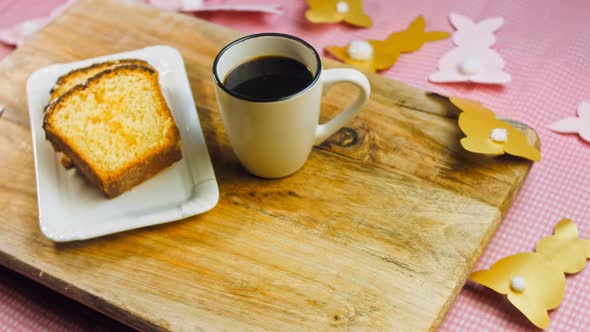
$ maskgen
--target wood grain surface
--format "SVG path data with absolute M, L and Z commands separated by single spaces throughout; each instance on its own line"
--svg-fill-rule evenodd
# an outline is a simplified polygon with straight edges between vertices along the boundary
M 189 17 L 130 2 L 88 0 L 80 1 L 0 63 L 0 102 L 9 106 L 0 121 L 0 263 L 136 328 L 186 331 L 305 330 L 369 330 L 422 331 L 435 329 L 514 199 L 530 168 L 530 162 L 507 156 L 493 158 L 470 154 L 457 145 L 461 134 L 453 115 L 458 111 L 444 99 L 376 75 L 369 75 L 373 90 L 369 104 L 356 119 L 313 151 L 304 168 L 293 176 L 278 180 L 264 180 L 250 176 L 242 169 L 232 151 L 222 125 L 214 95 L 211 73 L 212 59 L 225 44 L 239 36 L 237 32 Z M 30 73 L 46 65 L 136 49 L 163 43 L 178 48 L 183 55 L 221 193 L 219 205 L 208 213 L 179 222 L 122 233 L 86 241 L 58 244 L 45 239 L 39 230 L 33 155 L 24 83 Z M 338 85 L 323 99 L 322 120 L 330 119 L 357 94 L 351 85 Z M 342 66 L 332 61 L 324 61 L 327 67 Z

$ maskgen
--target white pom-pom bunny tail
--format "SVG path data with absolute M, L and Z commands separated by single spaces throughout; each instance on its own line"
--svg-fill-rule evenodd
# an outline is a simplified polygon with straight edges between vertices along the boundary
M 374 51 L 372 45 L 368 42 L 364 40 L 353 40 L 349 45 L 348 50 L 348 54 L 350 58 L 355 60 L 366 61 L 372 59 Z
M 520 293 L 526 290 L 526 281 L 524 277 L 520 276 L 516 276 L 511 279 L 511 281 L 510 286 L 513 291 Z
M 462 62 L 460 66 L 460 70 L 463 74 L 468 75 L 474 75 L 480 73 L 482 69 L 482 64 L 480 60 L 478 59 L 472 58 L 468 58 Z
M 491 139 L 496 142 L 506 142 L 508 138 L 508 134 L 507 129 L 503 128 L 494 128 L 491 133 L 490 136 Z
M 349 12 L 350 8 L 347 2 L 345 1 L 339 1 L 336 6 L 336 8 L 337 12 L 341 14 L 345 14 L 345 13 Z

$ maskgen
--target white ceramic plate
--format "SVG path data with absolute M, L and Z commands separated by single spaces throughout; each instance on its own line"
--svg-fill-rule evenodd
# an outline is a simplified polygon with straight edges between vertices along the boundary
M 219 191 L 201 127 L 182 58 L 176 49 L 165 46 L 152 46 L 144 49 L 70 63 L 52 65 L 34 72 L 27 81 L 27 94 L 35 157 L 40 228 L 44 235 L 50 239 L 59 242 L 86 239 L 122 231 L 178 220 L 208 211 L 218 203 Z M 145 60 L 158 70 L 161 88 L 174 117 L 182 139 L 183 159 L 140 185 L 114 199 L 108 199 L 99 191 L 90 185 L 74 170 L 65 170 L 59 163 L 58 157 L 45 137 L 42 127 L 44 108 L 48 102 L 50 89 L 58 77 L 73 69 L 84 67 L 97 62 L 124 58 L 135 58 Z

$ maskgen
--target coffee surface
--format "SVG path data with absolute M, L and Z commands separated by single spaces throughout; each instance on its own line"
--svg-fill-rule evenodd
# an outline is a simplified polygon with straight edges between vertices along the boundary
M 271 101 L 290 96 L 299 92 L 306 88 L 313 81 L 313 76 L 309 69 L 303 64 L 295 60 L 286 57 L 278 56 L 266 56 L 250 60 L 238 66 L 232 70 L 223 83 L 227 89 L 240 96 L 261 101 Z

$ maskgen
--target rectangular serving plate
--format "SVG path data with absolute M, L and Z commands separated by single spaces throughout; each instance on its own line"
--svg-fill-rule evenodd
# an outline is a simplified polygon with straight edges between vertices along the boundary
M 143 49 L 99 57 L 76 62 L 48 66 L 34 72 L 27 81 L 27 94 L 34 150 L 40 229 L 46 237 L 57 242 L 87 239 L 123 231 L 179 220 L 208 211 L 218 203 L 219 190 L 200 124 L 197 111 L 181 54 L 176 49 L 166 46 L 152 46 Z M 49 91 L 58 77 L 72 70 L 99 62 L 126 58 L 141 59 L 146 61 L 158 71 L 161 88 L 181 135 L 183 159 L 140 185 L 114 199 L 108 199 L 74 170 L 66 170 L 60 165 L 58 157 L 48 141 L 42 128 L 44 109 L 49 100 Z

